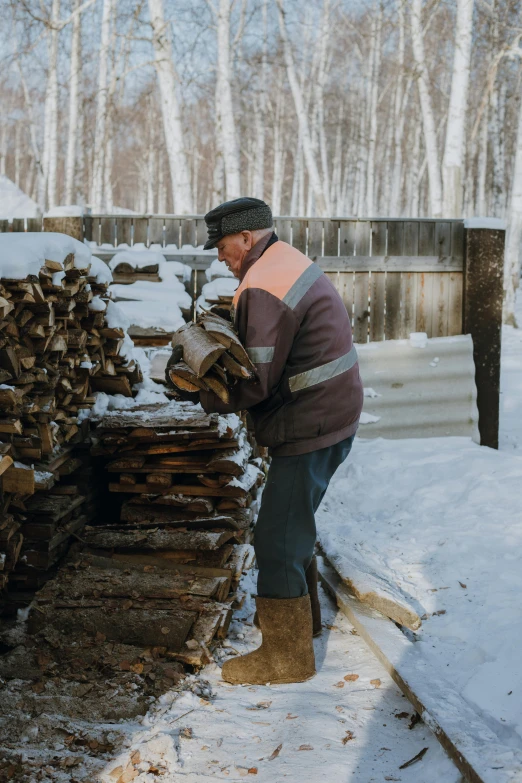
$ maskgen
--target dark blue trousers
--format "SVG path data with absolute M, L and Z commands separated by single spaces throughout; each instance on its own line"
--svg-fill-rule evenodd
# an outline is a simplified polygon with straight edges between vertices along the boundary
M 336 470 L 349 454 L 354 440 L 353 436 L 335 445 L 302 455 L 274 457 L 270 466 L 255 530 L 254 545 L 259 572 L 258 581 L 258 595 L 267 598 L 296 598 L 308 594 L 305 572 L 312 558 L 316 541 L 315 513 L 318 508 Z

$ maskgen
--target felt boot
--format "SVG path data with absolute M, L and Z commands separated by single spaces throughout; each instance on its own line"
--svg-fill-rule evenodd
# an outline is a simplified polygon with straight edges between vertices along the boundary
M 311 605 L 313 629 L 313 637 L 315 638 L 320 636 L 322 632 L 321 611 L 318 593 L 318 572 L 316 555 L 314 555 L 305 573 Z M 257 611 L 254 616 L 253 622 L 256 627 L 260 628 Z
M 222 668 L 222 679 L 233 684 L 275 684 L 301 682 L 309 679 L 315 675 L 315 662 L 312 638 L 312 616 L 309 595 L 288 599 L 273 599 L 257 597 L 256 602 L 258 615 L 263 638 L 261 647 L 251 653 L 231 659 L 225 662 Z

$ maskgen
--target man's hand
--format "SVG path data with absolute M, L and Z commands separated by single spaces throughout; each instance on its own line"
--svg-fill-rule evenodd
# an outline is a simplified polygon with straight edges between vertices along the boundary
M 183 360 L 183 346 L 178 344 L 173 347 L 172 353 L 167 363 L 165 371 L 165 382 L 168 387 L 173 389 L 181 400 L 192 402 L 196 404 L 199 403 L 200 399 L 199 392 L 190 392 L 181 390 L 171 381 L 169 371 L 171 367 L 179 362 Z

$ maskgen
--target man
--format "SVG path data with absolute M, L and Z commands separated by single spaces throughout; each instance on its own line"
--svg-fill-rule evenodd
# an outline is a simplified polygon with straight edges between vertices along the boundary
M 336 289 L 317 265 L 275 235 L 270 207 L 258 198 L 240 198 L 220 205 L 205 216 L 209 237 L 204 249 L 217 248 L 218 256 L 241 282 L 233 299 L 231 317 L 239 336 L 257 370 L 257 382 L 240 381 L 230 392 L 230 402 L 226 405 L 212 392 L 200 391 L 200 401 L 205 411 L 227 413 L 248 409 L 253 420 L 258 444 L 269 447 L 272 458 L 256 526 L 254 546 L 259 570 L 257 605 L 257 616 L 263 637 L 262 646 L 252 653 L 229 660 L 223 665 L 222 676 L 227 682 L 252 684 L 301 682 L 315 675 L 310 594 L 314 605 L 315 632 L 320 633 L 317 591 L 317 573 L 313 556 L 316 539 L 315 514 L 333 474 L 350 452 L 362 408 L 363 394 L 349 317 Z M 179 361 L 179 350 L 174 350 L 172 360 Z

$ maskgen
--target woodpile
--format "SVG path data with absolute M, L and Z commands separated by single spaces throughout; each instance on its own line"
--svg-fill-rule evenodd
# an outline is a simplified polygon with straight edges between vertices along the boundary
M 238 380 L 255 380 L 255 368 L 229 321 L 210 311 L 201 316 L 197 323 L 187 324 L 176 332 L 173 338 L 173 345 L 177 344 L 183 346 L 183 360 L 171 366 L 169 372 L 172 383 L 180 390 L 194 392 L 201 390 L 212 390 L 225 404 L 229 402 L 230 390 Z
M 85 440 L 88 430 L 85 415 L 95 402 L 94 391 L 102 391 L 132 396 L 132 385 L 142 379 L 139 367 L 122 354 L 125 338 L 124 329 L 107 323 L 109 277 L 103 273 L 103 263 L 93 258 L 83 244 L 65 235 L 48 233 L 26 234 L 0 235 L 0 452 L 5 468 L 1 477 L 3 494 L 0 509 L 0 584 L 5 588 L 9 572 L 9 586 L 30 591 L 40 586 L 69 545 L 72 536 L 77 535 L 93 515 L 95 494 L 91 481 L 92 468 L 88 454 L 78 455 L 74 449 Z
M 206 414 L 191 403 L 171 402 L 167 405 L 140 406 L 128 411 L 114 411 L 100 420 L 94 434 L 93 456 L 105 456 L 110 490 L 120 502 L 119 518 L 109 518 L 83 529 L 81 540 L 71 550 L 68 566 L 40 592 L 29 622 L 36 631 L 47 623 L 55 628 L 104 633 L 108 640 L 138 645 L 166 647 L 171 658 L 197 667 L 208 661 L 212 640 L 225 637 L 233 610 L 243 599 L 238 593 L 239 578 L 253 562 L 252 529 L 258 502 L 257 495 L 264 478 L 264 459 L 257 455 L 242 421 L 237 415 Z

